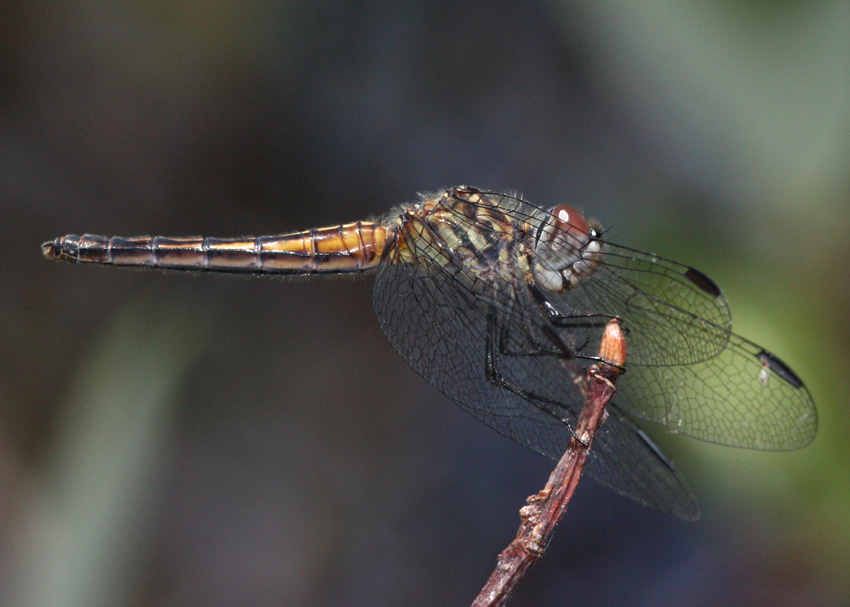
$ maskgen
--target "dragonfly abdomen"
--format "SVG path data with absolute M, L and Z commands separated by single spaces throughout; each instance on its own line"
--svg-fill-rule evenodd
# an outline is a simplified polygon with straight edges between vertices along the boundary
M 314 229 L 286 235 L 236 238 L 189 237 L 173 238 L 159 236 L 153 237 L 108 237 L 88 234 L 63 236 L 42 245 L 43 253 L 49 258 L 74 262 L 195 271 L 211 271 L 241 273 L 307 274 L 316 273 L 343 273 L 364 271 L 378 266 L 386 241 L 386 227 L 370 222 L 357 222 L 349 224 Z

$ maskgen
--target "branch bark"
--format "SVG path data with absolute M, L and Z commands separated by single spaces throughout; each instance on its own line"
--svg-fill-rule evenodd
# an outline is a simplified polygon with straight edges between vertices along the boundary
M 521 524 L 517 536 L 499 556 L 496 567 L 471 607 L 496 607 L 504 605 L 514 589 L 531 566 L 542 558 L 555 527 L 563 515 L 580 479 L 596 433 L 607 416 L 606 405 L 616 392 L 615 381 L 623 370 L 626 358 L 626 343 L 617 319 L 609 321 L 602 339 L 599 356 L 604 362 L 589 368 L 586 377 L 578 378 L 585 396 L 585 404 L 579 416 L 573 436 L 564 454 L 557 464 L 543 490 L 529 497 L 525 506 L 520 509 Z

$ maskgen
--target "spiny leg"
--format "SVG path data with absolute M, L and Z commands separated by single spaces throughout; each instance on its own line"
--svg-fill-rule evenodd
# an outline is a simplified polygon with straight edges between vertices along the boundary
M 543 349 L 530 353 L 508 353 L 505 348 L 506 332 L 497 326 L 496 311 L 492 306 L 488 311 L 487 320 L 485 358 L 485 375 L 488 381 L 498 387 L 508 391 L 533 404 L 543 411 L 564 423 L 572 434 L 571 419 L 565 418 L 564 411 L 569 409 L 562 403 L 526 390 L 504 377 L 499 369 L 500 356 L 554 356 L 562 360 L 569 360 L 573 358 L 572 354 L 567 347 L 553 332 L 548 337 L 553 340 L 558 350 L 547 351 Z

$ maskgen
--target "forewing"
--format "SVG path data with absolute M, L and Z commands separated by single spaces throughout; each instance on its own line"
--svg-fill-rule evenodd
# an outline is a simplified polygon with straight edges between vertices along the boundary
M 696 363 L 714 357 L 725 349 L 731 330 L 731 316 L 726 299 L 710 279 L 695 269 L 654 255 L 605 243 L 601 262 L 592 275 L 579 283 L 575 288 L 550 296 L 550 301 L 561 314 L 567 317 L 567 325 L 581 326 L 582 317 L 619 317 L 626 332 L 630 364 L 657 365 L 672 365 Z

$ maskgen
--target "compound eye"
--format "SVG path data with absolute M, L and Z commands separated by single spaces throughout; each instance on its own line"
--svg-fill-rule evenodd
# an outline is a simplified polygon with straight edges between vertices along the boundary
M 591 233 L 591 228 L 581 212 L 574 208 L 568 205 L 559 205 L 553 208 L 553 224 L 555 234 L 562 232 L 572 233 L 576 236 L 586 236 Z

